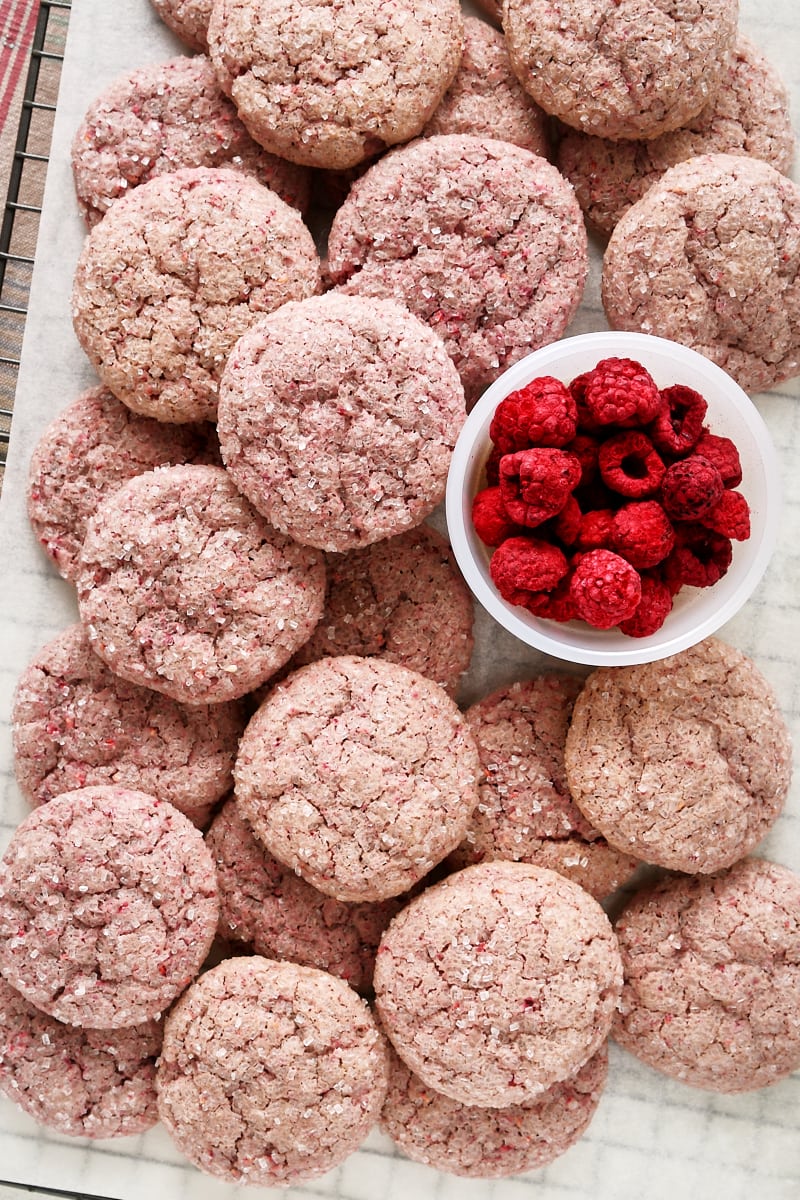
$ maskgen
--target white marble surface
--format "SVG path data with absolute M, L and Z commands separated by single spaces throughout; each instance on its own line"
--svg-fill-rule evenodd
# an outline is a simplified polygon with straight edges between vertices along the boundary
M 553 1165 L 524 1177 L 498 1182 L 458 1180 L 398 1157 L 385 1137 L 374 1132 L 362 1150 L 338 1169 L 304 1189 L 242 1191 L 203 1176 L 184 1162 L 160 1127 L 140 1138 L 96 1143 L 50 1135 L 0 1097 L 0 1179 L 127 1200 L 156 1195 L 173 1200 L 223 1200 L 237 1195 L 335 1198 L 347 1200 L 551 1200 L 668 1200 L 697 1195 L 710 1200 L 796 1200 L 800 1193 L 800 1073 L 767 1090 L 739 1097 L 713 1096 L 660 1077 L 612 1046 L 609 1085 L 586 1137 Z M 24 510 L 24 480 L 31 448 L 47 421 L 95 379 L 72 334 L 68 307 L 72 275 L 85 233 L 74 200 L 69 162 L 69 142 L 91 97 L 122 70 L 171 56 L 181 48 L 156 19 L 147 0 L 74 0 L 13 428 L 11 452 L 0 508 L 0 834 L 5 842 L 26 811 L 13 779 L 8 718 L 16 676 L 40 646 L 77 616 L 72 591 L 49 567 L 29 531 Z M 740 614 L 720 634 L 750 654 L 774 685 L 798 745 L 800 702 L 800 471 L 800 379 L 756 399 L 781 454 L 785 501 L 778 548 L 762 584 Z M 800 13 L 795 0 L 741 0 L 740 25 L 777 66 L 790 87 L 796 127 L 800 121 Z M 487 616 L 477 614 L 478 649 L 464 693 L 466 699 L 543 665 L 543 659 L 493 628 Z M 800 798 L 796 782 L 786 811 L 759 852 L 800 872 Z M 599 245 L 593 245 L 591 281 L 570 333 L 607 328 L 599 302 Z M 27 1194 L 0 1186 L 0 1200 Z

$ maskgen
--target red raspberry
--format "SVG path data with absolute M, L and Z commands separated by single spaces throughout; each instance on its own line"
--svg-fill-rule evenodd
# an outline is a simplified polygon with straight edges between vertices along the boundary
M 706 459 L 696 454 L 692 454 L 672 464 L 666 471 L 661 483 L 661 500 L 667 514 L 676 521 L 694 521 L 700 519 L 714 507 L 720 498 L 724 489 L 722 478 L 716 467 Z
M 658 575 L 646 572 L 641 575 L 642 594 L 640 602 L 632 616 L 618 623 L 620 630 L 629 637 L 646 637 L 657 631 L 663 624 L 671 610 L 673 601 L 670 589 Z
M 664 581 L 674 595 L 683 584 L 698 587 L 711 586 L 726 574 L 732 560 L 732 547 L 730 539 L 695 523 L 683 523 L 676 527 L 676 543 L 674 549 L 664 562 L 662 572 Z
M 742 494 L 734 490 L 725 489 L 714 507 L 701 518 L 701 525 L 725 537 L 737 540 L 747 540 L 751 534 L 749 504 Z
M 477 534 L 484 544 L 493 547 L 499 546 L 503 540 L 519 532 L 519 528 L 509 517 L 502 502 L 500 487 L 486 487 L 477 493 L 473 500 L 472 511 L 472 521 Z
M 550 591 L 533 594 L 526 605 L 527 609 L 534 615 L 543 617 L 563 623 L 575 619 L 576 615 L 574 603 L 570 590 L 570 578 L 568 574 Z
M 643 425 L 653 420 L 664 404 L 657 385 L 643 366 L 634 360 L 625 358 L 609 358 L 600 361 L 595 368 L 584 377 L 579 377 L 583 394 L 583 404 L 593 420 L 599 424 Z
M 581 526 L 582 516 L 580 506 L 574 496 L 570 495 L 561 511 L 552 520 L 553 531 L 557 539 L 564 544 L 570 546 L 575 542 Z
M 658 490 L 665 471 L 665 465 L 646 435 L 636 430 L 615 435 L 600 446 L 598 463 L 601 476 L 606 485 L 614 491 L 631 498 L 638 499 L 655 494 Z
M 614 511 L 610 509 L 594 509 L 583 514 L 581 519 L 581 523 L 575 543 L 576 548 L 582 551 L 601 548 L 610 549 L 614 517 Z
M 487 460 L 484 468 L 486 477 L 487 485 L 496 487 L 499 483 L 499 465 L 502 455 L 497 447 L 493 447 Z
M 576 565 L 570 583 L 570 593 L 574 603 L 576 614 L 595 628 L 607 629 L 632 616 L 641 599 L 642 590 L 640 577 L 637 571 L 619 555 L 604 549 L 596 549 L 582 555 Z
M 521 525 L 536 526 L 560 511 L 580 478 L 580 464 L 575 456 L 555 448 L 537 448 L 504 455 L 500 462 L 500 485 L 503 502 L 510 518 Z
M 587 486 L 596 478 L 598 467 L 599 442 L 594 438 L 586 434 L 579 434 L 563 448 L 577 457 L 581 466 L 581 478 L 578 486 Z
M 490 575 L 501 596 L 511 604 L 525 604 L 529 598 L 529 593 L 547 591 L 553 588 L 568 571 L 567 558 L 558 547 L 538 539 L 521 536 L 515 536 L 505 540 L 495 551 L 490 562 Z
M 591 370 L 575 377 L 569 384 L 569 390 L 575 402 L 578 416 L 578 428 L 584 433 L 601 429 L 601 423 L 596 420 L 589 411 L 586 405 L 585 398 L 586 387 L 591 375 Z
M 509 394 L 497 407 L 490 426 L 490 437 L 502 453 L 511 453 L 536 446 L 562 447 L 576 435 L 577 411 L 570 390 L 560 381 L 548 375 L 533 380 L 523 388 Z
M 609 547 L 622 556 L 637 569 L 651 567 L 664 560 L 672 550 L 675 539 L 674 529 L 662 506 L 654 499 L 624 504 L 613 516 Z
M 694 452 L 701 455 L 716 466 L 726 487 L 735 489 L 742 481 L 742 468 L 737 448 L 732 440 L 723 436 L 715 435 L 704 429 L 694 448 Z
M 662 389 L 661 395 L 667 404 L 656 417 L 649 430 L 654 446 L 663 453 L 680 457 L 690 452 L 695 446 L 700 436 L 707 409 L 707 403 L 701 394 L 682 384 Z

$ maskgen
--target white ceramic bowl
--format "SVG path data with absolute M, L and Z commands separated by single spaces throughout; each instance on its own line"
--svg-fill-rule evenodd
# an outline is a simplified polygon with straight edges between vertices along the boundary
M 455 447 L 448 479 L 446 502 L 447 525 L 453 550 L 463 575 L 478 601 L 503 627 L 525 643 L 561 660 L 592 665 L 620 666 L 660 659 L 685 649 L 713 633 L 742 607 L 761 579 L 775 544 L 781 500 L 778 457 L 765 423 L 746 393 L 720 368 L 692 349 L 651 335 L 622 332 L 598 332 L 563 339 L 536 351 L 511 367 L 489 387 L 468 416 Z M 579 621 L 561 623 L 537 617 L 501 598 L 489 574 L 490 551 L 479 539 L 470 520 L 473 496 L 484 484 L 483 467 L 491 448 L 489 428 L 496 406 L 507 395 L 541 375 L 552 375 L 567 383 L 605 357 L 629 357 L 642 363 L 660 387 L 681 383 L 699 391 L 709 403 L 706 421 L 713 433 L 732 438 L 738 449 L 744 474 L 740 489 L 751 507 L 751 536 L 747 541 L 733 543 L 733 559 L 727 574 L 711 588 L 682 588 L 666 621 L 656 633 L 644 638 L 627 637 L 617 629 L 597 630 Z

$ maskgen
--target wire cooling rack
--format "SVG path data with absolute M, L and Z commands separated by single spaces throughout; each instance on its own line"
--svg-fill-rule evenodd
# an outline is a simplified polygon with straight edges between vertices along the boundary
M 13 405 L 20 359 L 53 124 L 71 4 L 69 0 L 41 0 L 33 40 L 0 234 L 0 473 L 6 461 Z

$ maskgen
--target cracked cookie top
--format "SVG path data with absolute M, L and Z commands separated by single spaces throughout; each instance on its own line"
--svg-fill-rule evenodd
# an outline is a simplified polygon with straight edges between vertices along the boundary
M 788 731 L 770 685 L 749 658 L 733 647 L 713 638 L 658 662 L 622 668 L 599 668 L 590 675 L 574 706 L 565 755 L 568 784 L 576 804 L 611 844 L 646 861 L 686 873 L 713 873 L 743 858 L 768 832 L 784 805 L 791 777 L 791 748 Z
M 682 126 L 703 108 L 717 88 L 735 39 L 739 0 L 563 0 L 555 5 L 546 0 L 504 0 L 502 22 L 512 64 L 524 87 L 544 110 L 576 128 L 606 138 L 649 138 Z
M 457 706 L 439 686 L 415 672 L 380 659 L 344 656 L 324 659 L 296 671 L 271 691 L 248 725 L 241 740 L 234 772 L 236 801 L 255 834 L 278 859 L 294 869 L 321 891 L 345 901 L 378 900 L 405 893 L 460 842 L 477 798 L 478 759 L 474 741 Z
M 229 169 L 197 167 L 157 176 L 117 201 L 90 233 L 78 262 L 72 294 L 73 323 L 76 335 L 104 384 L 135 412 L 173 423 L 215 419 L 219 379 L 228 356 L 239 336 L 264 314 L 291 300 L 315 294 L 319 287 L 319 258 L 311 236 L 298 212 L 250 176 Z
M 204 974 L 173 1009 L 165 1023 L 163 1047 L 157 1074 L 159 1116 L 184 1154 L 208 1173 L 243 1184 L 284 1186 L 316 1177 L 334 1167 L 359 1146 L 376 1120 L 386 1095 L 388 1066 L 385 1045 L 367 1005 L 343 981 L 317 969 L 255 956 L 230 959 Z
M 464 1104 L 496 1109 L 529 1102 L 557 1082 L 573 1076 L 606 1040 L 622 984 L 622 969 L 615 934 L 601 906 L 578 885 L 551 870 L 520 863 L 492 862 L 468 867 L 426 891 L 395 917 L 380 943 L 374 977 L 377 1010 L 383 1026 L 402 1059 L 426 1085 Z
M 587 238 L 583 217 L 570 184 L 553 165 L 527 149 L 499 140 L 461 135 L 424 137 L 381 158 L 355 183 L 333 219 L 328 244 L 327 272 L 339 293 L 399 299 L 438 334 L 459 371 L 469 404 L 514 361 L 563 335 L 580 302 L 588 269 Z
M 398 302 L 330 294 L 284 305 L 257 324 L 235 345 L 221 382 L 218 430 L 224 463 L 239 488 L 274 527 L 299 542 L 328 551 L 352 551 L 420 524 L 444 496 L 452 450 L 465 417 L 464 395 L 458 376 L 438 338 Z
M 390 0 L 342 0 L 334 6 L 321 0 L 305 0 L 288 6 L 280 0 L 216 0 L 208 30 L 209 52 L 223 90 L 233 98 L 241 118 L 255 140 L 280 157 L 309 166 L 339 169 L 351 167 L 391 145 L 408 140 L 419 133 L 437 106 L 457 70 L 462 52 L 463 24 L 459 0 L 416 0 L 413 5 Z
M 286 663 L 312 631 L 321 614 L 326 584 L 322 553 L 294 542 L 268 525 L 238 491 L 224 468 L 178 465 L 139 475 L 105 500 L 89 524 L 76 583 L 80 614 L 93 648 L 116 674 L 187 704 L 217 703 L 238 698 L 259 686 Z
M 748 392 L 758 392 L 800 373 L 800 187 L 764 161 L 739 155 L 703 154 L 670 168 L 618 222 L 605 251 L 602 274 L 602 302 L 611 328 L 637 331 L 664 337 L 692 347 L 725 369 Z
M 250 173 L 301 212 L 307 208 L 310 195 L 310 173 L 269 153 L 251 139 L 229 99 L 220 91 L 212 65 L 205 55 L 178 57 L 141 68 L 118 78 L 91 103 L 72 141 L 72 164 L 78 202 L 88 225 L 96 224 L 112 204 L 129 190 L 160 174 L 191 167 L 223 167 Z
M 670 878 L 636 895 L 620 916 L 616 925 L 624 967 L 624 986 L 612 1033 L 615 1040 L 650 1066 L 695 1087 L 729 1094 L 767 1086 L 800 1066 L 800 879 L 785 867 L 753 858 L 709 878 Z
M 214 938 L 219 910 L 214 864 L 199 831 L 175 808 L 143 793 L 116 786 L 96 786 L 65 793 L 33 812 L 17 829 L 0 864 L 0 969 L 6 981 L 44 1012 L 66 1023 L 97 1029 L 124 1028 L 158 1017 L 196 975 Z

